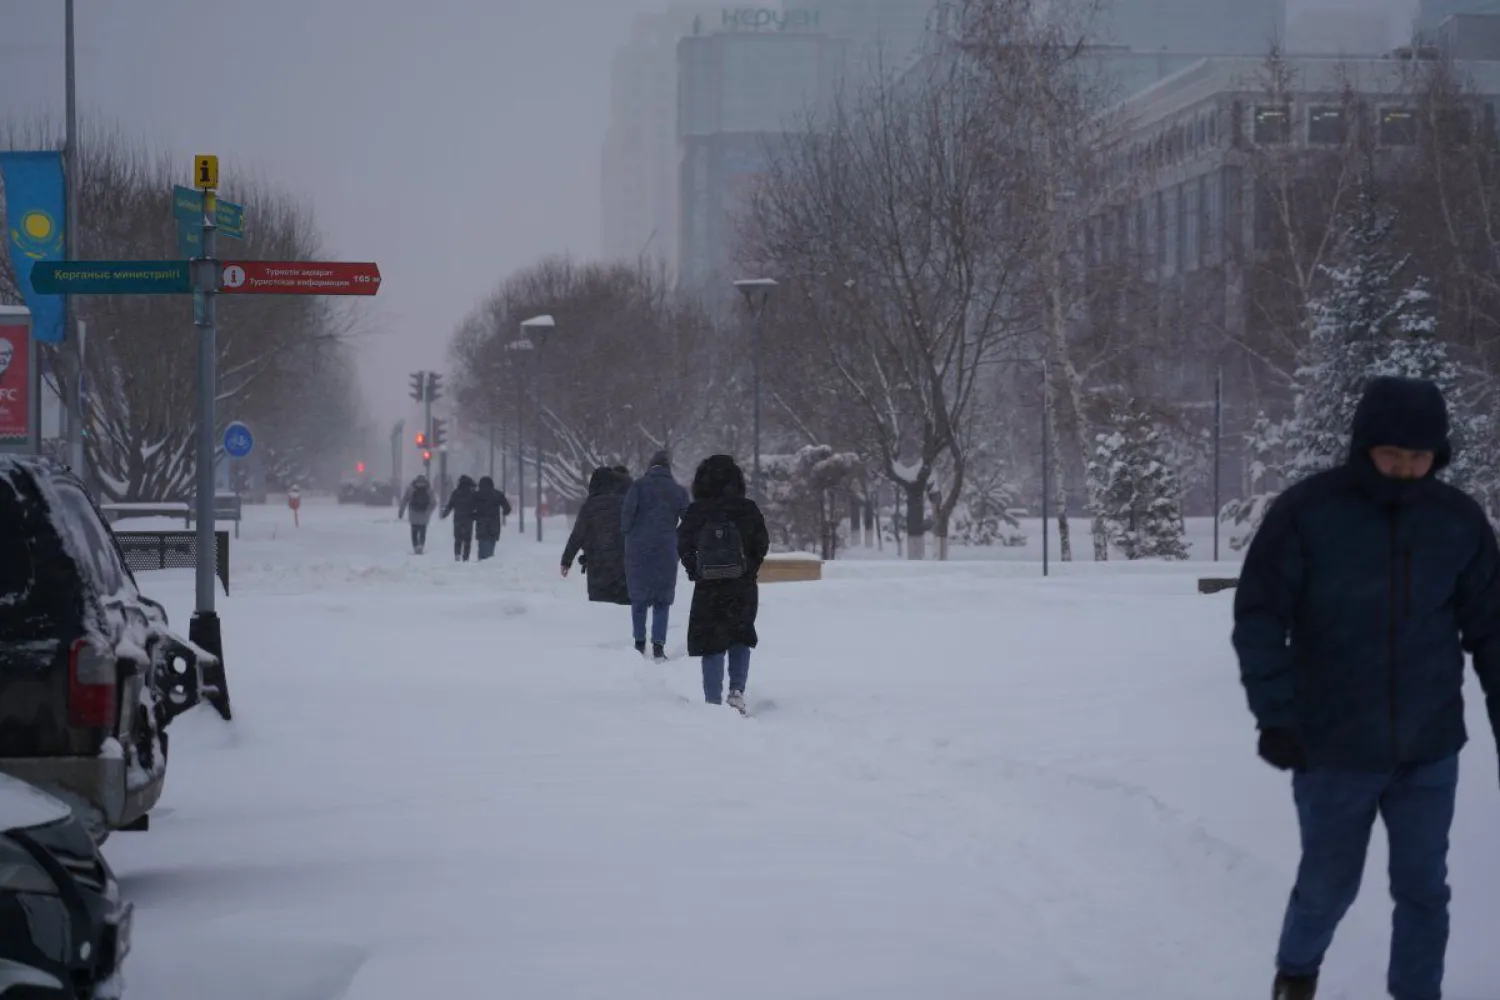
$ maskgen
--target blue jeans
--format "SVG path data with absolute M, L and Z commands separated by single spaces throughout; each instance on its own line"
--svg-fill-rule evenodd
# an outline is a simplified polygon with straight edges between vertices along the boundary
M 1293 787 L 1301 834 L 1302 857 L 1295 886 L 1287 908 L 1277 956 L 1278 970 L 1291 975 L 1316 975 L 1338 925 L 1358 894 L 1370 836 L 1378 812 L 1388 831 L 1390 892 L 1395 903 L 1387 988 L 1394 1000 L 1439 1000 L 1449 931 L 1447 857 L 1457 789 L 1458 763 L 1456 755 L 1434 764 L 1404 767 L 1392 773 L 1371 774 L 1315 770 L 1294 775 Z
M 726 655 L 721 653 L 702 657 L 703 684 L 706 701 L 711 704 L 721 704 Z M 743 692 L 746 685 L 751 651 L 749 647 L 742 645 L 733 645 L 728 651 L 729 690 Z
M 647 631 L 646 627 L 648 610 L 651 613 L 651 640 L 653 644 L 662 645 L 666 643 L 670 610 L 670 605 L 664 603 L 632 602 L 631 608 L 635 642 L 645 642 Z

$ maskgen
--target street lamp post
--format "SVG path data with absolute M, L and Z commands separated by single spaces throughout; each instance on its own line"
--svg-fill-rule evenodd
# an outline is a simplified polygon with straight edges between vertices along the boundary
M 764 502 L 764 495 L 761 471 L 761 432 L 762 410 L 761 367 L 763 313 L 772 292 L 779 285 L 773 278 L 735 280 L 734 285 L 740 291 L 752 313 L 752 358 L 754 409 L 753 426 L 754 455 L 753 476 L 755 499 Z
M 537 542 L 543 542 L 543 520 L 541 512 L 543 501 L 542 442 L 542 419 L 539 387 L 540 371 L 540 352 L 546 335 L 555 329 L 555 321 L 551 315 L 542 315 L 523 321 L 520 326 L 523 339 L 536 345 L 532 392 L 537 406 L 536 451 L 536 517 Z
M 516 462 L 518 477 L 517 499 L 518 532 L 524 535 L 525 531 L 524 505 L 525 483 L 524 430 L 524 404 L 521 389 L 522 381 L 518 362 L 515 370 L 517 392 L 516 451 Z M 504 345 L 506 351 L 529 351 L 534 349 L 533 342 L 523 338 Z

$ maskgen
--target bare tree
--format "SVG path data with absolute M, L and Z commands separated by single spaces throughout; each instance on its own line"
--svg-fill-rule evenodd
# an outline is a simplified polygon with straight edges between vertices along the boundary
M 776 150 L 768 177 L 753 198 L 747 255 L 770 265 L 788 286 L 776 308 L 809 334 L 801 352 L 816 383 L 833 386 L 855 411 L 859 450 L 873 457 L 882 473 L 905 496 L 909 558 L 924 557 L 929 493 L 940 496 L 931 525 L 943 540 L 965 478 L 976 396 L 985 360 L 1020 331 L 1018 281 L 1033 240 L 1016 207 L 1024 198 L 1024 165 L 994 133 L 995 126 L 967 59 L 944 45 L 900 75 L 882 73 L 858 94 L 842 94 Z

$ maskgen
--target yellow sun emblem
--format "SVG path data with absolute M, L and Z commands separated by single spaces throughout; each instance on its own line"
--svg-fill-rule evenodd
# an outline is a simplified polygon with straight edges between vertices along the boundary
M 62 248 L 62 235 L 56 222 L 50 214 L 39 209 L 32 209 L 23 214 L 18 225 L 11 230 L 11 238 L 24 255 L 35 260 L 41 260 L 56 256 Z

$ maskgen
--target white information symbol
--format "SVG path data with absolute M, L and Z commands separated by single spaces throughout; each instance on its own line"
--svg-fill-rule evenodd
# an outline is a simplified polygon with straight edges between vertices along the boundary
M 244 285 L 246 278 L 246 274 L 243 268 L 237 265 L 232 265 L 225 268 L 223 275 L 223 285 L 227 288 L 238 288 Z

